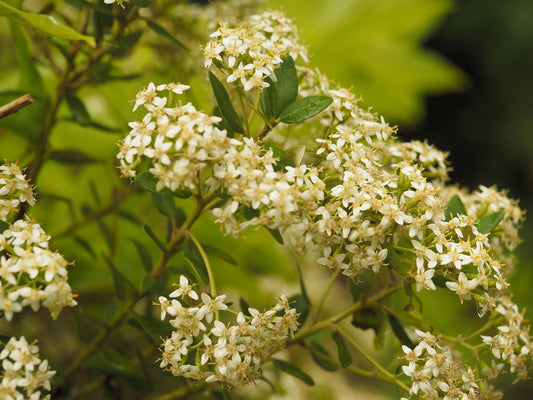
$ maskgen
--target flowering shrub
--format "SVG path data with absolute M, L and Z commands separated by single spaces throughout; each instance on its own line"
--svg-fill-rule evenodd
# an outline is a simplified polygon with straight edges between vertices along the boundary
M 198 392 L 222 399 L 251 382 L 268 381 L 275 392 L 282 371 L 311 386 L 315 382 L 292 350 L 296 344 L 308 351 L 319 366 L 331 372 L 339 368 L 394 384 L 409 399 L 497 399 L 503 394 L 495 378 L 509 373 L 516 381 L 528 378 L 533 346 L 525 317 L 513 300 L 508 277 L 513 273 L 523 211 L 503 191 L 482 186 L 471 193 L 449 183 L 447 154 L 424 142 L 399 140 L 394 126 L 359 106 L 357 96 L 313 68 L 293 21 L 280 11 L 252 15 L 235 26 L 222 21 L 199 50 L 195 68 L 176 72 L 171 83 L 149 82 L 134 98 L 129 134 L 119 140 L 116 158 L 121 177 L 135 188 L 113 192 L 113 203 L 96 211 L 86 204 L 82 216 L 57 234 L 60 239 L 112 212 L 142 226 L 150 241 L 124 236 L 116 221 L 113 229 L 98 221 L 107 246 L 99 256 L 112 275 L 113 299 L 90 325 L 100 328 L 58 375 L 56 395 L 77 398 L 96 388 L 72 383 L 72 376 L 98 374 L 112 392 L 114 379 L 125 379 L 134 390 L 155 392 L 151 374 L 161 381 L 173 374 L 178 390 L 146 395 L 155 399 L 188 398 Z M 49 248 L 50 236 L 24 212 L 35 203 L 34 192 L 18 165 L 7 162 L 0 167 L 0 281 L 0 309 L 8 322 L 27 305 L 37 312 L 42 302 L 56 320 L 63 307 L 78 305 L 67 281 L 67 260 Z M 271 287 L 278 299 L 271 306 L 251 308 L 241 295 L 239 284 L 226 288 L 228 295 L 218 295 L 214 256 L 236 265 L 232 250 L 205 243 L 192 231 L 199 220 L 217 226 L 229 237 L 228 246 L 244 243 L 252 228 L 263 228 L 297 260 L 299 287 L 292 297 L 280 287 Z M 94 122 L 75 92 L 93 66 L 120 52 L 120 43 L 139 40 L 126 29 L 139 21 L 183 48 L 187 47 L 147 15 L 146 1 L 106 1 L 94 8 L 104 15 L 112 9 L 118 25 L 104 16 L 94 28 L 96 51 L 82 70 L 68 68 L 59 86 L 73 120 L 81 125 L 113 130 Z M 47 398 L 53 372 L 35 355 L 38 349 L 23 338 L 8 340 L 0 355 L 7 398 L 20 398 L 18 387 L 30 398 Z M 437 331 L 423 315 L 419 292 L 435 293 L 452 292 L 463 306 L 472 305 L 483 325 L 456 336 Z M 385 332 L 392 332 L 389 345 L 397 350 L 387 368 L 358 343 L 358 329 L 373 329 L 377 347 L 383 344 Z M 140 217 L 119 209 L 123 200 L 146 193 L 166 224 L 165 240 L 148 213 Z M 133 243 L 139 258 L 140 278 L 132 273 L 137 267 L 120 267 L 121 241 Z M 307 273 L 321 267 L 331 277 L 319 296 L 308 288 Z M 193 92 L 207 89 L 212 92 L 210 110 L 198 110 Z M 73 234 L 72 238 L 96 260 L 93 241 Z M 324 306 L 334 286 L 344 299 L 337 308 Z M 29 176 L 35 180 L 46 152 L 29 164 Z M 49 158 L 79 160 L 85 155 L 74 152 L 56 152 Z M 65 26 L 66 38 L 92 42 L 86 31 L 76 34 Z M 354 348 L 373 368 L 361 367 L 351 354 Z M 92 182 L 93 197 L 99 205 L 98 185 Z M 142 332 L 146 347 L 141 351 L 137 331 Z M 112 26 L 111 41 L 101 41 Z M 228 298 L 239 299 L 240 312 Z M 53 100 L 57 112 L 61 100 Z

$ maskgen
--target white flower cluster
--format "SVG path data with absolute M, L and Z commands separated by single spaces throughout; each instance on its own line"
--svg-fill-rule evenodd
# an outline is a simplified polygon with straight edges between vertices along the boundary
M 450 349 L 443 344 L 438 337 L 430 333 L 416 330 L 416 332 L 420 339 L 419 343 L 412 349 L 404 345 L 402 348 L 405 354 L 404 358 L 409 364 L 402 366 L 404 374 L 411 379 L 410 395 L 409 399 L 416 399 L 425 400 L 429 399 L 456 400 L 492 400 L 501 399 L 502 395 L 501 391 L 494 389 L 489 382 L 476 376 L 476 372 L 469 367 L 465 367 L 455 360 Z M 490 376 L 490 370 L 484 371 Z
M 506 363 L 509 367 L 510 372 L 516 374 L 518 380 L 526 380 L 530 370 L 528 362 L 533 352 L 533 343 L 530 336 L 529 326 L 525 325 L 525 319 L 523 313 L 518 311 L 518 306 L 511 301 L 507 296 L 500 299 L 495 311 L 503 317 L 504 323 L 497 327 L 498 331 L 494 336 L 481 336 L 484 343 L 490 347 L 492 354 L 498 361 L 503 361 L 499 364 L 498 372 L 503 371 Z
M 225 74 L 227 82 L 240 82 L 245 91 L 270 86 L 264 79 L 271 76 L 275 80 L 274 70 L 282 63 L 282 57 L 289 54 L 295 59 L 300 57 L 307 62 L 307 50 L 300 42 L 296 28 L 291 19 L 287 18 L 282 11 L 274 11 L 252 16 L 236 28 L 231 28 L 225 23 L 220 25 L 218 29 L 209 36 L 213 39 L 202 48 L 205 59 L 205 67 L 209 69 L 213 63 Z
M 67 280 L 67 269 L 68 263 L 59 253 L 51 251 L 48 244 L 50 237 L 41 229 L 40 225 L 29 219 L 25 219 L 6 224 L 4 230 L 0 232 L 0 310 L 9 322 L 15 313 L 22 311 L 23 307 L 30 306 L 36 312 L 39 308 L 41 303 L 49 309 L 53 318 L 58 316 L 63 307 L 77 305 Z M 12 205 L 18 205 L 22 202 L 35 203 L 31 186 L 26 181 L 18 165 L 6 163 L 0 166 L 0 192 L 4 198 L 0 204 L 0 212 L 5 222 L 8 215 L 17 210 Z
M 225 302 L 226 296 L 222 295 L 212 298 L 205 293 L 201 293 L 200 298 L 189 283 L 186 277 L 181 276 L 178 288 L 169 295 L 170 300 L 163 296 L 159 298 L 161 309 L 161 320 L 165 319 L 167 314 L 171 317 L 169 321 L 174 329 L 171 336 L 163 340 L 160 367 L 170 371 L 173 375 L 208 382 L 219 382 L 228 386 L 239 385 L 254 381 L 261 375 L 261 365 L 270 358 L 272 353 L 283 348 L 289 337 L 296 331 L 298 326 L 296 310 L 290 307 L 287 299 L 283 296 L 279 298 L 275 306 L 269 310 L 262 312 L 252 308 L 248 308 L 249 316 L 239 312 L 234 325 L 225 323 L 218 319 L 218 312 L 229 309 Z M 184 305 L 194 300 L 196 304 L 189 306 Z
M 32 186 L 26 181 L 23 173 L 19 166 L 16 164 L 6 162 L 0 165 L 0 221 L 7 221 L 8 216 L 17 211 L 21 203 L 26 202 L 30 205 L 34 205 L 35 203 Z
M 38 353 L 40 349 L 33 343 L 28 343 L 24 336 L 19 339 L 11 338 L 3 347 L 0 352 L 0 359 L 1 363 L 0 372 L 0 398 L 3 400 L 37 400 L 42 399 L 46 400 L 50 399 L 50 395 L 46 393 L 51 390 L 50 379 L 54 376 L 56 372 L 50 369 L 47 359 L 41 360 Z
M 167 107 L 168 97 L 161 95 L 161 91 L 167 91 L 177 94 L 181 94 L 190 87 L 177 83 L 156 86 L 152 83 L 137 95 L 134 110 L 142 104 L 148 111 L 141 122 L 130 122 L 131 132 L 120 144 L 120 151 L 117 157 L 120 161 L 120 169 L 123 175 L 129 177 L 135 177 L 137 173 L 136 169 L 144 160 L 149 159 L 152 165 L 149 172 L 158 179 L 157 190 L 167 187 L 173 191 L 181 187 L 185 187 L 195 191 L 200 185 L 200 180 L 204 178 L 202 172 L 223 154 L 229 151 L 236 142 L 229 138 L 225 130 L 218 129 L 215 125 L 221 121 L 219 117 L 211 116 L 196 110 L 194 106 L 190 103 L 183 105 L 179 103 L 175 106 Z

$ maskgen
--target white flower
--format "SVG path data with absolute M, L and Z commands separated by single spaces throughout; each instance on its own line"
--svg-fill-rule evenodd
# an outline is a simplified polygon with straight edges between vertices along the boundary
M 478 278 L 476 278 L 469 280 L 463 272 L 460 272 L 457 282 L 446 282 L 446 286 L 451 290 L 455 292 L 460 297 L 461 303 L 465 300 L 471 299 L 471 291 L 475 289 L 479 284 Z

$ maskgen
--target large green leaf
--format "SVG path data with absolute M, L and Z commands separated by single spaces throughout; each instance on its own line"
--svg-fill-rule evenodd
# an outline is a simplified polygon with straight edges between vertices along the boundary
M 54 37 L 58 37 L 70 40 L 79 40 L 84 41 L 93 46 L 95 46 L 95 39 L 90 36 L 82 34 L 70 27 L 63 24 L 54 17 L 50 15 L 36 14 L 23 11 L 9 5 L 2 0 L 0 0 L 0 16 L 6 16 L 11 18 L 15 18 L 27 25 L 40 31 L 46 35 Z
M 274 71 L 277 80 L 273 81 L 270 77 L 265 80 L 270 86 L 262 90 L 261 95 L 261 103 L 264 114 L 269 119 L 279 117 L 282 111 L 288 106 L 296 100 L 298 92 L 298 79 L 293 58 L 289 56 L 283 58 L 283 62 L 280 67 Z
M 480 218 L 477 226 L 479 232 L 483 234 L 491 232 L 501 221 L 505 217 L 505 212 L 503 209 L 498 211 L 488 214 Z

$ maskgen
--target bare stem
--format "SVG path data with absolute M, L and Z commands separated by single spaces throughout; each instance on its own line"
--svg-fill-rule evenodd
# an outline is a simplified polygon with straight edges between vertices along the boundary
M 5 117 L 18 111 L 22 108 L 28 105 L 33 103 L 34 101 L 33 97 L 29 94 L 24 94 L 16 99 L 0 107 L 0 118 Z

